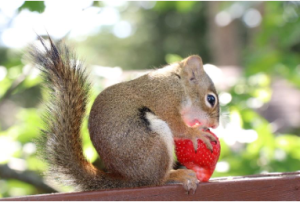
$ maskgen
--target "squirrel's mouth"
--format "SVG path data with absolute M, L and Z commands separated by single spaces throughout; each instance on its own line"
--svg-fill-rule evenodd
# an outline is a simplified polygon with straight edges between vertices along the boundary
M 202 130 L 205 131 L 207 130 L 216 128 L 216 125 L 214 124 L 208 124 L 207 121 L 203 120 L 200 121 L 199 119 L 195 118 L 190 120 L 186 117 L 183 116 L 183 120 L 186 125 L 191 128 L 197 128 Z
M 204 124 L 197 119 L 194 119 L 194 120 L 190 122 L 186 122 L 187 125 L 192 128 L 198 128 L 205 131 L 209 130 L 209 127 Z
M 202 123 L 198 120 L 193 120 L 191 124 L 191 127 L 201 127 Z
M 197 128 L 202 126 L 202 124 L 199 120 L 195 119 L 191 121 L 185 121 L 186 125 L 189 127 L 193 128 Z

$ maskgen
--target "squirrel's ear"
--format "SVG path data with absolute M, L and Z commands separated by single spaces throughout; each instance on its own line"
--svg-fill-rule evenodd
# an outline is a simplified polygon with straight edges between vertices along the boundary
M 187 76 L 187 77 L 191 82 L 195 82 L 200 78 L 202 73 L 204 72 L 203 65 L 201 57 L 200 57 L 196 55 L 192 55 L 181 61 L 180 64 L 182 68 L 183 72 L 185 72 Z

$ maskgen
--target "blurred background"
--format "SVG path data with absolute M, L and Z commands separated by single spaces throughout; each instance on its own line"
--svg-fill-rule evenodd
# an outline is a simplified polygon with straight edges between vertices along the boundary
M 221 126 L 214 132 L 220 137 L 222 152 L 213 177 L 247 175 L 274 172 L 287 172 L 300 170 L 300 17 L 300 2 L 147 2 L 106 1 L 102 2 L 82 1 L 61 1 L 27 2 L 16 0 L 12 1 L 0 1 L 0 197 L 19 196 L 72 190 L 72 188 L 50 183 L 44 179 L 43 174 L 48 165 L 37 157 L 35 139 L 40 135 L 39 130 L 44 126 L 40 119 L 44 110 L 42 100 L 47 99 L 47 95 L 41 86 L 42 81 L 36 68 L 32 66 L 26 58 L 28 45 L 36 43 L 37 34 L 45 36 L 49 33 L 56 42 L 64 41 L 77 52 L 78 57 L 85 62 L 93 87 L 91 101 L 107 86 L 120 81 L 134 78 L 156 67 L 180 60 L 191 54 L 199 54 L 203 59 L 206 70 L 215 82 L 219 93 L 221 106 Z M 104 168 L 89 140 L 86 120 L 83 129 L 85 156 L 97 166 Z

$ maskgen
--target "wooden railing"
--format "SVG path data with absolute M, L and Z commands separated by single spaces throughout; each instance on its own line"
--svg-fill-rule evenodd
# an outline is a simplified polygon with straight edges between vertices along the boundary
M 5 198 L 1 200 L 13 200 L 41 200 L 53 201 L 62 200 L 100 200 L 98 201 L 107 200 L 139 201 L 152 200 L 156 201 L 173 200 L 215 200 L 213 201 L 221 200 L 225 201 L 232 200 L 237 200 L 241 201 L 248 200 L 266 200 L 270 201 L 277 200 L 287 200 L 300 201 L 300 172 L 294 172 L 292 173 L 275 173 L 260 175 L 245 176 L 239 177 L 217 178 L 213 178 L 207 183 L 200 183 L 195 194 L 191 195 L 187 195 L 181 185 L 168 185 L 156 187 L 147 187 L 131 189 L 120 189 L 100 191 L 65 193 L 27 196 L 15 198 Z

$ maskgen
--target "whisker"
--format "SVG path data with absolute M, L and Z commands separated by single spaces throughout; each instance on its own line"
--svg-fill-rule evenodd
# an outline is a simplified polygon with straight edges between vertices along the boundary
M 231 117 L 231 115 L 229 114 L 221 114 L 219 115 L 214 115 L 208 116 L 206 117 L 211 118 L 224 117 Z
M 230 117 L 232 115 L 228 114 L 223 114 L 225 115 L 221 114 L 220 117 Z

